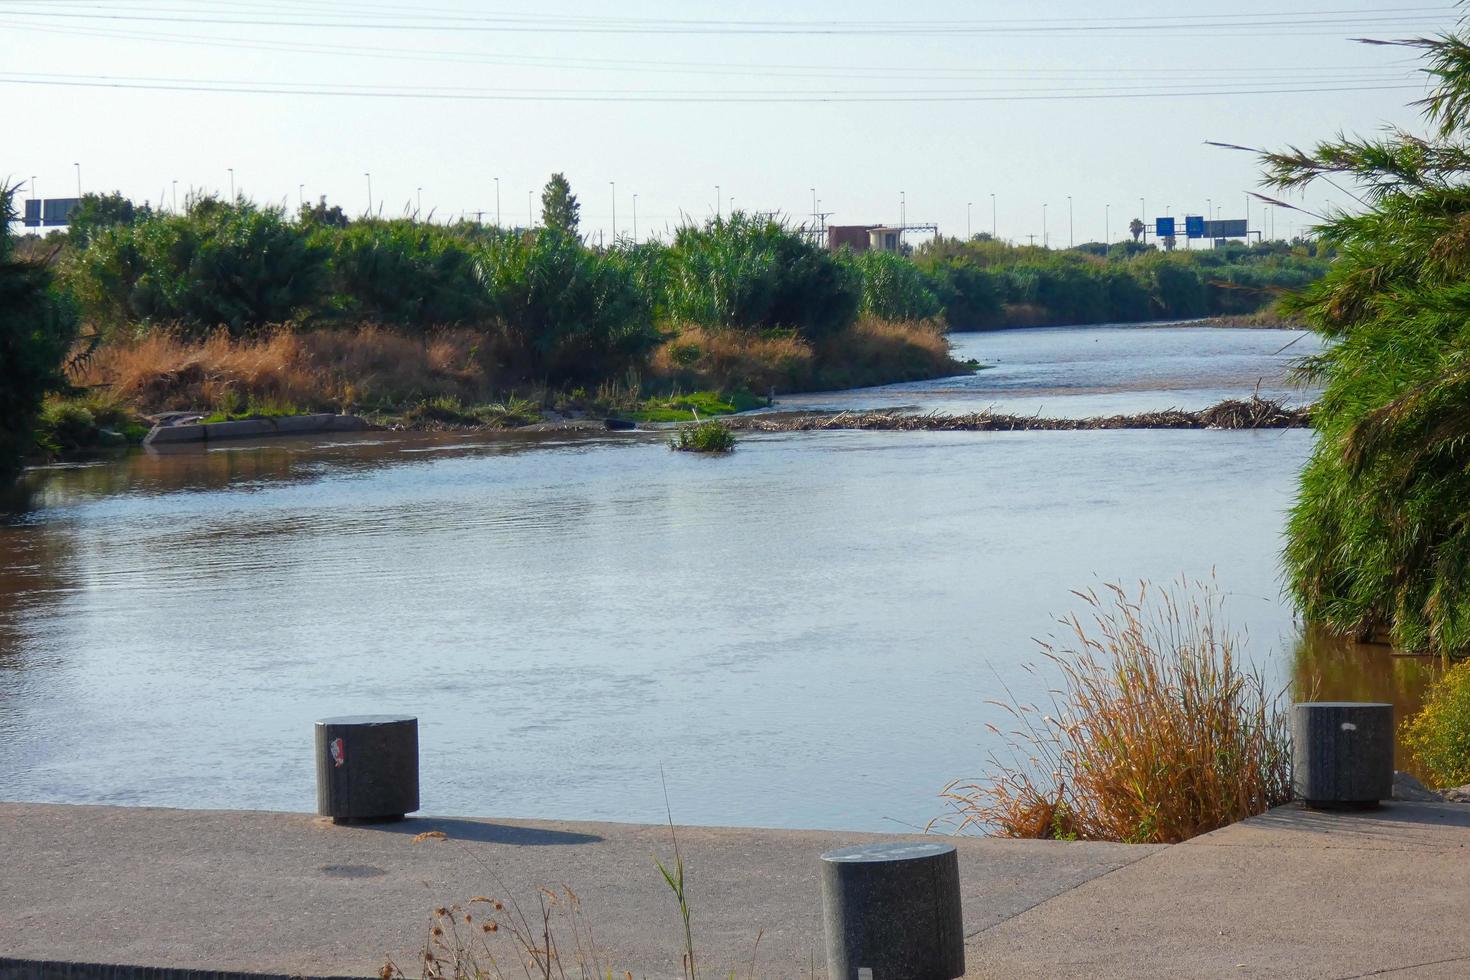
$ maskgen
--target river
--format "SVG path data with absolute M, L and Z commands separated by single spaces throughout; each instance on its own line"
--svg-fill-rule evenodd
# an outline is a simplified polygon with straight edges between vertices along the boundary
M 1310 432 L 1140 431 L 996 433 L 825 432 L 747 436 L 728 459 L 671 453 L 658 433 L 569 436 L 389 435 L 244 444 L 28 470 L 26 504 L 0 524 L 0 799 L 293 810 L 313 808 L 312 720 L 323 715 L 409 711 L 420 716 L 425 813 L 651 821 L 692 824 L 896 830 L 921 826 L 943 810 L 936 795 L 951 778 L 981 775 L 1005 717 L 990 699 L 1042 697 L 1049 680 L 1034 642 L 1079 605 L 1070 589 L 1215 575 L 1252 655 L 1276 684 L 1321 674 L 1327 689 L 1413 701 L 1426 676 L 1416 664 L 1303 640 L 1279 586 L 1279 539 Z M 1078 414 L 1206 404 L 1226 395 L 1287 392 L 1286 363 L 1312 341 L 1283 331 L 1097 327 L 958 335 L 956 352 L 997 366 L 961 379 L 786 399 L 777 407 L 908 405 L 945 412 L 986 407 Z

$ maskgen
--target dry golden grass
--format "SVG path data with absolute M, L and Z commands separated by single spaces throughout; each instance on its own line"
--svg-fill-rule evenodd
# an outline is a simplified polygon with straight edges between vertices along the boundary
M 731 390 L 742 388 L 762 393 L 773 387 L 780 391 L 789 391 L 803 386 L 810 377 L 814 355 L 811 346 L 801 339 L 791 334 L 755 335 L 736 330 L 713 331 L 688 325 L 654 351 L 650 366 L 650 377 L 668 381 L 685 390 Z
M 155 329 L 135 339 L 115 340 L 101 347 L 77 374 L 77 384 L 107 389 L 117 398 L 145 412 L 208 409 L 226 402 L 291 404 L 302 409 L 343 409 L 397 405 L 438 396 L 476 400 L 489 395 L 492 385 L 482 357 L 483 335 L 469 330 L 438 331 L 422 341 L 372 324 L 353 329 L 295 332 L 283 327 L 253 339 L 233 340 L 223 330 L 203 340 L 186 339 L 172 331 Z
M 1005 734 L 1014 756 L 1008 764 L 992 757 L 997 773 L 981 782 L 951 785 L 945 792 L 957 830 L 978 830 L 1005 836 L 1162 843 L 1180 842 L 1264 811 L 1291 799 L 1289 737 L 1279 695 L 1269 693 L 1260 674 L 1238 663 L 1235 638 L 1222 625 L 1220 593 L 1211 585 L 1156 591 L 1143 586 L 1135 599 L 1113 585 L 1103 595 L 1077 593 L 1093 608 L 1089 620 L 1067 619 L 1076 644 L 1063 648 L 1043 644 L 1044 656 L 1060 670 L 1062 689 L 1053 692 L 1048 710 L 1012 702 L 1000 704 L 1016 719 L 1018 730 Z
M 952 358 L 943 325 L 937 321 L 887 321 L 872 317 L 862 317 L 851 327 L 823 341 L 818 351 L 818 367 L 813 387 L 825 389 L 857 387 L 939 377 L 969 372 L 970 368 Z
M 754 334 L 737 330 L 712 331 L 687 325 L 655 351 L 650 368 L 651 376 L 686 390 L 733 390 L 742 388 L 760 394 L 773 388 L 780 392 L 854 387 L 937 377 L 969 370 L 951 358 L 943 326 L 936 322 L 895 322 L 866 317 L 815 345 L 790 333 Z

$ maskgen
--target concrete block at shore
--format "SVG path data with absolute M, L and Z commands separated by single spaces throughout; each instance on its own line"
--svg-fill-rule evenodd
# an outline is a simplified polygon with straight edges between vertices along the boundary
M 1295 794 L 1306 806 L 1321 809 L 1368 809 L 1392 797 L 1394 770 L 1394 721 L 1391 703 L 1328 702 L 1295 703 L 1292 712 L 1293 759 L 1293 785 Z
M 328 718 L 317 721 L 315 731 L 318 814 L 340 822 L 398 820 L 420 808 L 417 719 L 411 716 L 366 715 Z

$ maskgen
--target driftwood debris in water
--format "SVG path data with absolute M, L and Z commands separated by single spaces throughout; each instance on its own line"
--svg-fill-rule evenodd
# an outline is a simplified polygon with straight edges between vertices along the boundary
M 1248 399 L 1227 400 L 1197 412 L 1172 409 L 1157 412 L 1076 419 L 1023 416 L 984 412 L 959 415 L 907 414 L 896 411 L 846 411 L 835 413 L 814 413 L 780 417 L 748 415 L 725 418 L 724 423 L 734 429 L 758 432 L 781 432 L 835 430 L 942 431 L 1047 431 L 1125 429 L 1284 429 L 1310 426 L 1310 407 L 1290 407 L 1274 401 L 1253 396 Z

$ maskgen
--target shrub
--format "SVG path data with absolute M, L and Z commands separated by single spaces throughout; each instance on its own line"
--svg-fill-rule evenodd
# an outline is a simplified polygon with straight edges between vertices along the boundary
M 42 263 L 15 260 L 9 223 L 15 218 L 12 187 L 0 186 L 0 480 L 13 474 L 33 445 L 33 426 L 46 394 L 67 387 L 62 366 L 77 335 L 78 322 L 70 302 L 54 288 L 51 270 Z
M 1061 671 L 1061 686 L 1045 713 L 1035 705 L 1004 704 L 1021 729 L 1008 735 L 1016 758 L 1007 764 L 993 758 L 998 773 L 979 783 L 950 785 L 945 791 L 960 830 L 983 829 L 1008 837 L 1043 837 L 1147 843 L 1176 843 L 1259 813 L 1291 799 L 1289 735 L 1278 697 L 1268 693 L 1261 675 L 1238 664 L 1234 639 L 1221 622 L 1221 595 L 1213 586 L 1155 592 L 1143 586 L 1136 599 L 1110 585 L 1104 599 L 1091 592 L 1083 596 L 1092 609 L 1088 624 L 1075 616 L 1064 622 L 1076 638 L 1074 647 L 1043 646 L 1044 655 Z
M 1318 231 L 1339 255 L 1324 279 L 1281 303 L 1284 314 L 1298 316 L 1330 341 L 1319 355 L 1304 362 L 1303 374 L 1324 388 L 1313 417 L 1318 439 L 1290 519 L 1285 554 L 1289 585 L 1306 618 L 1335 632 L 1358 635 L 1385 633 L 1401 648 L 1461 654 L 1470 648 L 1470 402 L 1470 189 L 1465 186 L 1465 141 L 1470 135 L 1470 32 L 1403 43 L 1426 52 L 1426 72 L 1436 87 L 1421 101 L 1431 133 L 1426 139 L 1397 130 L 1373 139 L 1340 138 L 1305 152 L 1295 148 L 1265 157 L 1270 184 L 1289 191 L 1345 171 L 1366 189 L 1367 208 L 1333 215 Z
M 1443 787 L 1459 786 L 1470 782 L 1470 661 L 1455 664 L 1431 688 L 1420 711 L 1405 721 L 1402 727 L 1402 740 L 1424 773 L 1435 785 Z
M 549 228 L 526 234 L 501 233 L 484 244 L 480 256 L 481 275 L 495 316 L 507 331 L 512 353 L 522 361 L 520 374 L 557 383 L 600 380 L 622 374 L 630 366 L 642 361 L 660 339 L 652 325 L 646 297 L 636 290 L 631 266 L 622 260 L 593 253 L 567 232 Z
M 735 447 L 735 437 L 733 431 L 723 423 L 716 421 L 707 421 L 679 428 L 670 443 L 672 450 L 711 454 L 723 454 L 731 452 Z
M 850 325 L 857 313 L 862 293 L 861 279 L 855 269 L 776 222 L 736 213 L 727 218 L 714 218 L 701 227 L 685 226 L 678 231 L 667 257 L 667 304 L 671 318 L 716 329 L 729 328 L 763 331 L 788 327 L 809 341 L 832 334 Z
M 86 314 L 103 323 L 167 322 L 201 337 L 222 325 L 236 337 L 269 324 L 287 322 L 313 313 L 322 300 L 329 249 L 286 222 L 280 208 L 260 208 L 243 200 L 232 205 L 206 199 L 192 203 L 187 215 L 154 215 L 131 224 L 117 224 L 94 229 L 88 246 L 69 263 L 67 279 Z
M 438 226 L 401 219 L 389 221 L 360 221 L 343 230 L 324 225 L 311 237 L 331 252 L 330 272 L 331 306 L 336 313 L 363 322 L 378 322 L 421 331 L 434 327 L 480 322 L 490 313 L 490 298 L 481 284 L 473 252 L 461 238 Z

